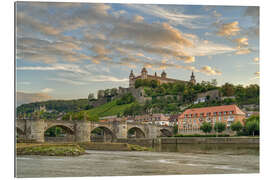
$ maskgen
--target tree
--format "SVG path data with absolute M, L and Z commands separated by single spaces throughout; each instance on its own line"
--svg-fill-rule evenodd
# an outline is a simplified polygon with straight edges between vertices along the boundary
M 212 79 L 211 82 L 212 87 L 213 86 L 217 86 L 217 80 L 216 79 Z
M 223 132 L 226 128 L 226 124 L 222 122 L 217 122 L 216 124 L 215 122 L 214 130 L 219 133 Z
M 225 84 L 221 86 L 221 91 L 224 97 L 225 96 L 233 96 L 235 93 L 235 89 L 234 85 L 229 83 L 225 83 Z
M 173 133 L 176 134 L 178 133 L 178 125 L 174 125 L 176 126 L 173 126 Z
M 241 131 L 243 127 L 240 121 L 235 121 L 237 122 L 232 123 L 230 128 L 231 128 L 232 131 L 240 132 Z
M 259 132 L 259 121 L 254 121 L 256 120 L 252 121 L 249 121 L 247 122 L 245 128 L 246 126 L 246 131 L 247 129 L 248 133 L 253 135 L 254 137 L 255 133 L 255 132 Z
M 88 101 L 91 101 L 95 99 L 94 94 L 93 93 L 89 93 L 88 97 Z
M 212 131 L 212 127 L 211 123 L 205 122 L 204 121 L 200 127 L 200 131 L 201 129 L 205 134 L 206 132 L 206 134 L 211 132 Z

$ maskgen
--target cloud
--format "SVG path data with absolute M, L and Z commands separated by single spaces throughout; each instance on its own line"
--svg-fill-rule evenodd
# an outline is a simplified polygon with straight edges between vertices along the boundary
M 88 81 L 93 82 L 126 82 L 130 79 L 126 78 L 119 78 L 110 76 L 100 75 L 99 76 L 95 76 Z
M 79 65 L 71 64 L 54 64 L 56 65 L 48 66 L 28 66 L 18 67 L 15 69 L 20 70 L 27 70 L 32 71 L 30 70 L 37 71 L 66 71 L 78 73 L 83 73 L 88 74 L 88 72 L 84 70 L 81 69 Z
M 57 82 L 64 83 L 74 85 L 83 85 L 88 84 L 86 82 L 76 81 L 78 80 L 73 80 L 65 78 L 60 78 L 56 77 L 58 78 L 49 78 L 46 80 L 57 81 Z
M 140 11 L 146 14 L 161 18 L 168 21 L 171 24 L 177 25 L 181 25 L 188 28 L 192 29 L 196 29 L 205 27 L 205 25 L 200 22 L 199 19 L 203 19 L 205 17 L 202 15 L 197 15 L 185 14 L 181 12 L 177 9 L 175 9 L 171 6 L 167 8 L 163 6 L 164 7 L 162 7 L 158 5 L 142 5 L 130 4 L 126 6 Z
M 237 43 L 239 47 L 242 46 L 248 46 L 248 38 L 244 37 L 243 38 L 239 38 L 232 40 Z
M 195 62 L 195 57 L 193 56 L 190 56 L 186 57 L 184 61 L 187 63 L 190 63 Z
M 199 15 L 192 15 L 183 13 L 180 9 L 176 9 L 172 6 L 144 5 L 124 5 L 142 12 L 142 15 L 133 15 L 129 16 L 126 11 L 116 10 L 108 4 L 89 4 L 86 6 L 80 6 L 74 7 L 70 4 L 65 5 L 70 9 L 67 14 L 65 7 L 56 7 L 52 4 L 48 3 L 46 6 L 31 8 L 37 11 L 42 9 L 42 16 L 35 12 L 29 8 L 28 11 L 21 10 L 19 15 L 20 23 L 20 28 L 18 28 L 17 51 L 16 55 L 19 59 L 50 64 L 50 66 L 25 66 L 16 68 L 19 70 L 41 70 L 48 71 L 53 70 L 73 73 L 80 77 L 79 74 L 89 75 L 87 68 L 83 67 L 89 60 L 93 64 L 123 66 L 134 68 L 139 65 L 147 65 L 153 68 L 181 68 L 189 70 L 196 67 L 190 66 L 183 66 L 178 63 L 193 63 L 200 56 L 210 56 L 219 54 L 235 52 L 237 49 L 224 44 L 215 43 L 210 40 L 200 39 L 197 35 L 190 33 L 184 33 L 175 25 L 181 25 L 190 28 L 197 28 L 203 24 L 199 21 L 206 17 Z M 90 82 L 85 79 L 69 79 L 65 77 L 55 77 L 54 81 L 61 81 L 72 84 L 86 84 Z M 91 79 L 95 77 L 99 81 L 107 80 L 113 82 L 123 82 L 127 79 L 115 78 L 108 78 L 91 75 Z M 147 15 L 151 15 L 162 19 L 158 22 L 150 22 Z M 224 25 L 224 31 L 233 34 L 234 30 L 228 30 L 228 26 Z M 217 12 L 213 11 L 213 16 L 220 17 Z M 49 13 L 48 9 L 56 10 Z M 167 59 L 166 64 L 161 60 Z M 72 62 L 70 66 L 64 64 Z
M 259 62 L 259 57 L 256 57 L 252 60 L 255 62 Z
M 35 31 L 38 32 L 39 32 L 45 35 L 56 35 L 60 34 L 61 31 L 58 29 L 50 25 L 51 24 L 42 23 L 34 18 L 30 16 L 23 12 L 18 12 L 16 17 L 17 23 L 18 28 L 30 28 Z
M 245 16 L 249 16 L 253 18 L 257 18 L 255 19 L 257 20 L 259 16 L 259 6 L 251 6 L 247 7 L 247 8 L 244 14 Z
M 143 45 L 147 44 L 157 46 L 172 46 L 176 47 L 187 46 L 191 46 L 193 45 L 191 41 L 183 36 L 181 32 L 177 29 L 166 23 L 151 23 L 153 24 L 143 23 L 126 22 L 124 23 L 118 23 L 112 31 L 110 32 L 109 37 L 112 38 L 119 40 L 124 40 L 128 39 L 133 41 L 137 43 L 138 44 Z
M 43 93 L 49 93 L 55 90 L 51 88 L 45 88 L 40 91 Z
M 22 81 L 23 82 L 19 82 L 16 84 L 25 85 L 30 85 L 31 83 L 30 82 Z
M 17 103 L 16 106 L 18 106 L 22 104 L 26 104 L 28 103 L 35 102 L 46 101 L 52 99 L 52 97 L 45 93 L 30 93 L 20 92 L 16 92 L 16 99 Z
M 144 21 L 144 17 L 143 17 L 139 15 L 135 15 L 134 18 L 134 22 L 139 23 Z
M 255 72 L 254 75 L 255 73 L 255 78 L 260 78 L 260 72 Z
M 237 35 L 239 33 L 240 29 L 238 21 L 233 21 L 235 22 L 222 24 L 220 28 L 219 29 L 217 34 L 220 36 L 224 36 L 228 37 Z
M 208 75 L 221 75 L 222 73 L 221 72 L 217 70 L 212 68 L 213 67 L 207 66 L 205 66 L 201 68 L 200 71 Z
M 234 53 L 237 55 L 242 55 L 251 53 L 251 50 L 248 48 L 242 49 L 244 48 L 238 48 L 236 52 Z

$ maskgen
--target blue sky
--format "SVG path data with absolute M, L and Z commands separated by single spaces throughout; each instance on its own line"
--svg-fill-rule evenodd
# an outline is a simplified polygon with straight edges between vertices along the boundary
M 131 68 L 137 76 L 144 65 L 150 74 L 157 72 L 159 76 L 163 70 L 167 71 L 167 76 L 183 80 L 190 80 L 191 71 L 194 71 L 197 82 L 206 81 L 217 79 L 219 85 L 227 82 L 245 85 L 259 83 L 259 7 L 231 6 L 205 6 L 169 5 L 109 4 L 73 3 L 56 3 L 20 2 L 16 5 L 16 17 L 17 31 L 16 35 L 17 85 L 17 92 L 30 93 L 42 93 L 47 94 L 54 99 L 65 99 L 86 98 L 89 92 L 95 93 L 100 89 L 116 87 L 128 87 L 128 78 Z

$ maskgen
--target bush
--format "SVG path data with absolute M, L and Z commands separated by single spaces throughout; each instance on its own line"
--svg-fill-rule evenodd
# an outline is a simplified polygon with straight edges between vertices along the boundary
M 135 98 L 131 95 L 133 94 L 130 93 L 126 94 L 116 101 L 117 106 L 118 105 L 129 104 L 135 101 Z
M 200 131 L 201 130 L 205 133 L 210 133 L 212 131 L 212 127 L 211 123 L 203 122 L 202 126 L 200 127 Z
M 214 130 L 219 133 L 223 132 L 226 128 L 226 124 L 222 122 L 217 122 L 216 124 L 215 122 Z
M 231 128 L 232 131 L 236 131 L 237 132 L 241 131 L 243 127 L 240 121 L 239 121 L 232 123 L 230 128 Z
M 253 135 L 254 137 L 255 133 L 255 132 L 259 132 L 259 122 L 257 121 L 248 121 L 246 124 L 246 128 L 248 133 Z

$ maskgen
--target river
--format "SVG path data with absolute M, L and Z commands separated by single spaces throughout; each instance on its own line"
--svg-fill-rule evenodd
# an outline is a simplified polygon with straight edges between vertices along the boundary
M 224 145 L 210 144 L 182 145 L 169 144 L 165 145 L 154 147 L 154 152 L 126 151 L 100 151 L 88 150 L 86 155 L 75 157 L 36 156 L 17 156 L 17 177 L 68 177 L 97 176 L 115 176 L 150 175 L 204 174 L 221 174 L 244 173 L 259 173 L 259 146 L 253 145 L 245 145 L 241 144 L 235 145 L 222 144 Z

